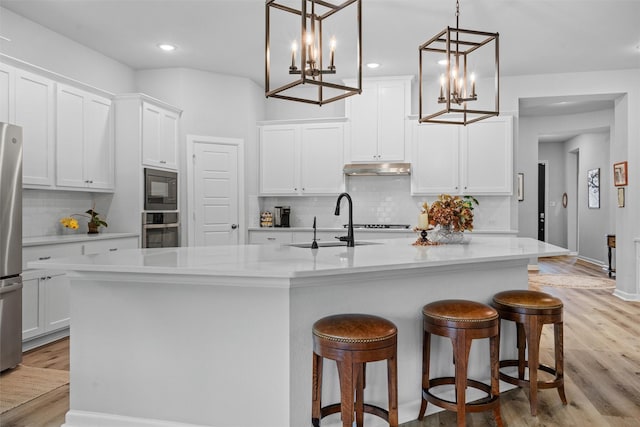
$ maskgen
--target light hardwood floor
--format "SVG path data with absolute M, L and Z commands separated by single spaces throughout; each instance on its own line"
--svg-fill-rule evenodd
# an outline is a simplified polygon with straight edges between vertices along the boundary
M 505 427 L 554 426 L 640 427 L 640 314 L 640 303 L 623 301 L 611 295 L 611 290 L 572 289 L 545 287 L 541 289 L 562 299 L 564 303 L 564 320 L 565 386 L 569 405 L 563 406 L 555 390 L 541 390 L 537 417 L 530 416 L 527 393 L 519 388 L 501 394 L 501 410 Z M 0 416 L 0 426 L 5 427 L 59 427 L 64 421 L 64 415 L 69 405 L 69 387 L 65 386 Z M 23 365 L 69 370 L 68 338 L 24 354 Z M 540 260 L 540 273 L 576 274 L 600 277 L 608 277 L 601 269 L 572 257 L 553 257 Z M 429 416 L 421 422 L 415 421 L 403 424 L 402 427 L 456 426 L 456 415 L 447 411 Z M 550 327 L 546 325 L 541 346 L 543 361 L 549 364 L 552 360 L 552 336 Z M 490 412 L 471 414 L 467 419 L 467 426 L 495 426 Z

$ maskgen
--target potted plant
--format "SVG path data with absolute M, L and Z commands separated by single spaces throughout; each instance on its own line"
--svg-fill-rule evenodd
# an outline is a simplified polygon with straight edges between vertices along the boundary
M 462 233 L 466 230 L 473 231 L 473 212 L 474 206 L 480 203 L 472 196 L 453 196 L 446 194 L 441 194 L 436 201 L 433 202 L 429 210 L 429 221 L 432 226 L 438 226 L 438 231 L 439 239 L 442 240 L 454 242 L 462 240 Z

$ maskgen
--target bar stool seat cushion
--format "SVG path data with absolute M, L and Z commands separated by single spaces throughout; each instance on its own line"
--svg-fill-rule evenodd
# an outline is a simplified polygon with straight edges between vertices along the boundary
M 466 329 L 487 328 L 498 318 L 498 314 L 495 309 L 487 305 L 473 301 L 450 299 L 452 300 L 441 300 L 428 304 L 423 307 L 423 314 L 426 321 L 435 325 L 449 328 Z
M 392 345 L 395 341 L 397 333 L 397 328 L 393 323 L 383 318 L 376 316 L 364 314 L 341 314 L 325 317 L 315 322 L 313 326 L 313 335 L 323 340 L 323 345 L 335 348 L 352 350 L 365 349 L 370 349 Z
M 562 310 L 563 304 L 561 300 L 546 293 L 537 291 L 523 290 L 512 290 L 510 291 L 505 291 L 495 294 L 493 298 L 493 306 L 498 310 L 503 310 L 523 314 L 537 315 L 544 314 L 554 314 Z

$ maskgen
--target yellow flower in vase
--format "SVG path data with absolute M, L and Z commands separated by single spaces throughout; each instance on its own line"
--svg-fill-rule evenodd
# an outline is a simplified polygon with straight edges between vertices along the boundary
M 63 227 L 75 230 L 79 228 L 78 222 L 75 218 L 69 217 L 65 217 L 61 219 L 60 218 L 60 222 L 63 226 Z

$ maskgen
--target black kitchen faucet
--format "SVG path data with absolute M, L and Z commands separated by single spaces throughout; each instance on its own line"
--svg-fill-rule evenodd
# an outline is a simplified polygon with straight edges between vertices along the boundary
M 337 237 L 340 241 L 347 241 L 347 247 L 354 247 L 355 245 L 353 226 L 353 203 L 351 198 L 348 193 L 344 192 L 339 195 L 337 201 L 335 212 L 336 216 L 340 215 L 340 204 L 343 197 L 346 197 L 348 201 L 349 209 L 348 231 L 347 236 L 343 236 Z

